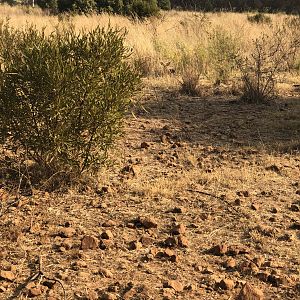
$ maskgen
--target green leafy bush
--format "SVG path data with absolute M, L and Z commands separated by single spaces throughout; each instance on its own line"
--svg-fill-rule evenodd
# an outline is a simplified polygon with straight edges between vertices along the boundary
M 216 84 L 217 83 L 226 82 L 230 77 L 232 73 L 236 67 L 235 61 L 239 51 L 239 40 L 231 34 L 221 27 L 217 27 L 210 33 L 209 38 L 208 51 L 209 61 L 211 72 L 210 76 Z
M 88 32 L 84 31 L 78 33 L 71 27 L 57 29 L 49 36 L 31 26 L 24 29 L 16 29 L 3 22 L 0 26 L 0 56 L 1 60 L 0 81 L 0 130 L 1 142 L 20 152 L 25 152 L 26 157 L 35 161 L 52 172 L 63 170 L 78 173 L 90 168 L 97 167 L 105 160 L 108 148 L 112 145 L 114 139 L 120 132 L 124 115 L 131 101 L 131 97 L 139 85 L 139 78 L 128 62 L 130 52 L 124 45 L 124 34 L 122 30 L 109 28 L 105 29 L 98 27 Z

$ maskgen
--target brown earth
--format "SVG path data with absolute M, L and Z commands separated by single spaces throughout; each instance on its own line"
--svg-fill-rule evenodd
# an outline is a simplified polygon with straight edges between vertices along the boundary
M 221 95 L 203 98 L 181 96 L 174 92 L 152 89 L 127 119 L 124 137 L 114 151 L 112 164 L 100 174 L 96 185 L 94 178 L 80 189 L 73 187 L 66 193 L 33 191 L 33 195 L 23 195 L 15 199 L 13 192 L 7 192 L 4 185 L 1 191 L 0 244 L 0 299 L 158 299 L 300 299 L 300 133 L 300 97 L 296 92 L 270 105 L 253 105 L 241 104 L 233 97 Z

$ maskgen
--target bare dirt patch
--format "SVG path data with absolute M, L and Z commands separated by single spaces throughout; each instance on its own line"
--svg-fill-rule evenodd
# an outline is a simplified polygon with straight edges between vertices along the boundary
M 15 200 L 13 193 L 7 193 L 4 185 L 1 191 L 0 246 L 0 299 L 65 299 L 82 299 L 264 299 L 293 299 L 299 299 L 300 295 L 300 216 L 300 156 L 299 152 L 300 106 L 299 94 L 283 99 L 272 105 L 243 105 L 233 98 L 223 96 L 202 98 L 184 97 L 172 92 L 152 91 L 127 119 L 125 133 L 115 152 L 113 164 L 100 174 L 97 187 L 93 182 L 82 190 L 72 189 L 66 194 L 33 191 L 33 195 L 23 196 L 12 206 L 7 206 Z

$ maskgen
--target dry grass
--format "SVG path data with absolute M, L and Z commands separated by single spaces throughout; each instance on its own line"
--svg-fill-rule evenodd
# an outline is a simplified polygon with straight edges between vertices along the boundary
M 197 97 L 182 96 L 177 93 L 178 79 L 173 74 L 162 77 L 147 78 L 145 82 L 144 97 L 127 118 L 124 135 L 111 153 L 112 165 L 104 169 L 85 186 L 73 187 L 63 194 L 33 190 L 33 196 L 16 195 L 14 191 L 0 190 L 0 213 L 5 212 L 0 219 L 0 270 L 12 270 L 16 278 L 12 281 L 0 279 L 0 299 L 27 299 L 29 286 L 22 285 L 38 268 L 37 257 L 44 256 L 43 272 L 49 277 L 62 280 L 68 299 L 85 300 L 101 299 L 106 292 L 116 299 L 160 300 L 165 299 L 201 299 L 206 300 L 235 299 L 243 284 L 247 282 L 263 290 L 266 299 L 299 299 L 300 269 L 300 240 L 299 227 L 300 187 L 300 138 L 300 91 L 291 86 L 300 79 L 295 74 L 279 84 L 283 97 L 272 105 L 241 104 L 233 95 L 220 95 Z M 270 32 L 271 27 L 247 23 L 247 14 L 198 14 L 183 12 L 169 12 L 159 19 L 151 19 L 144 23 L 106 15 L 86 17 L 82 16 L 70 17 L 77 28 L 88 28 L 97 24 L 125 26 L 128 30 L 127 43 L 133 47 L 136 56 L 149 59 L 151 70 L 158 69 L 161 61 L 165 62 L 177 54 L 179 41 L 186 49 L 195 49 L 199 41 L 205 45 L 210 29 L 227 24 L 225 28 L 241 39 L 246 50 L 249 41 L 262 32 Z M 177 223 L 185 225 L 189 246 L 185 248 L 177 246 L 172 249 L 180 260 L 173 262 L 167 258 L 153 255 L 156 251 L 165 252 L 164 241 L 171 236 L 170 229 Z M 5 7 L 1 11 L 11 15 L 11 22 L 17 26 L 24 26 L 27 21 L 35 22 L 37 26 L 48 25 L 49 31 L 59 22 L 57 17 L 38 14 L 25 14 L 18 8 Z M 114 236 L 109 248 L 81 251 L 80 244 L 85 234 L 99 237 L 106 228 L 101 225 L 108 220 L 114 220 L 110 228 Z M 217 255 L 207 252 L 212 246 L 221 244 L 246 249 L 248 253 Z M 62 288 L 57 284 L 50 288 L 42 286 L 42 293 L 34 299 L 63 299 Z M 153 216 L 156 220 L 158 228 L 148 229 L 133 226 L 132 221 L 139 216 Z M 164 281 L 177 279 L 186 288 L 180 292 L 164 287 Z M 129 250 L 130 242 L 146 237 L 150 238 L 149 244 L 145 243 L 135 250 Z M 223 290 L 217 286 L 223 278 L 234 280 L 233 290 Z M 76 230 L 68 240 L 59 233 L 68 226 Z M 272 15 L 273 24 L 283 24 L 286 15 Z M 99 266 L 113 272 L 111 279 L 99 271 Z M 230 257 L 237 265 L 229 269 L 223 265 Z M 47 280 L 30 283 L 38 288 Z M 176 207 L 182 207 L 182 213 L 169 212 Z M 7 205 L 15 201 L 16 197 L 20 200 L 6 210 Z M 135 172 L 124 173 L 123 167 Z M 146 142 L 148 147 L 141 147 L 141 142 Z M 109 187 L 100 193 L 101 187 Z

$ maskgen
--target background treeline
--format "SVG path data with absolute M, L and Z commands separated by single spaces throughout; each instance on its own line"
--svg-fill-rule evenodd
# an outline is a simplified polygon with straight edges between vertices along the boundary
M 238 12 L 254 10 L 264 12 L 276 12 L 280 11 L 290 13 L 300 13 L 300 0 L 1 0 L 2 3 L 17 4 L 32 4 L 33 2 L 44 9 L 48 9 L 53 13 L 69 12 L 72 11 L 84 13 L 95 12 L 107 12 L 126 15 L 132 15 L 142 17 L 146 17 L 157 14 L 160 9 L 167 10 L 171 9 L 192 10 L 215 11 L 238 11 Z
M 200 10 L 213 11 L 227 10 L 232 11 L 248 11 L 255 10 L 267 12 L 273 12 L 282 11 L 290 13 L 295 13 L 300 12 L 300 0 L 171 0 L 172 7 L 176 8 Z

